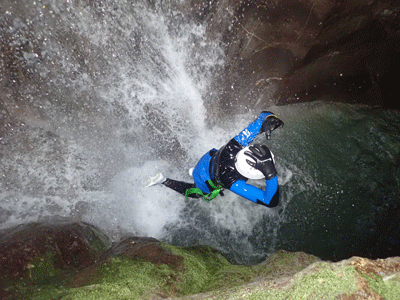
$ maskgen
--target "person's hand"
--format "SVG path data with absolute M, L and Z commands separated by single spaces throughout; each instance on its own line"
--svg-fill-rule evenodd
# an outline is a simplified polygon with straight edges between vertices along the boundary
M 271 132 L 276 129 L 284 126 L 284 122 L 278 118 L 274 115 L 270 115 L 266 117 L 262 125 L 260 132 L 265 132 L 266 138 L 269 139 L 271 138 Z
M 262 172 L 266 179 L 267 180 L 274 178 L 277 174 L 271 153 L 267 146 L 263 145 L 252 145 L 248 147 L 250 151 L 246 151 L 244 154 L 248 156 L 252 160 L 246 160 L 247 163 L 254 168 Z

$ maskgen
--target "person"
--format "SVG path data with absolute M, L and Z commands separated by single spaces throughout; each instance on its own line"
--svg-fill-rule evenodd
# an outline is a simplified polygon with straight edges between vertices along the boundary
M 236 194 L 249 200 L 255 203 L 270 207 L 274 207 L 278 205 L 279 201 L 279 191 L 277 173 L 274 162 L 274 156 L 266 145 L 258 144 L 250 145 L 255 139 L 258 134 L 265 133 L 267 139 L 270 139 L 272 131 L 284 125 L 284 122 L 271 112 L 267 111 L 262 111 L 256 120 L 251 123 L 243 130 L 226 144 L 218 150 L 214 148 L 203 155 L 195 167 L 190 169 L 189 174 L 194 178 L 194 183 L 190 183 L 179 181 L 164 177 L 162 173 L 159 173 L 154 176 L 147 179 L 145 183 L 147 187 L 157 184 L 162 184 L 178 192 L 186 197 L 197 198 L 203 197 L 204 200 L 209 201 L 218 196 L 219 194 L 223 196 L 224 189 L 228 189 Z M 248 179 L 261 179 L 264 178 L 266 186 L 264 190 L 247 183 Z

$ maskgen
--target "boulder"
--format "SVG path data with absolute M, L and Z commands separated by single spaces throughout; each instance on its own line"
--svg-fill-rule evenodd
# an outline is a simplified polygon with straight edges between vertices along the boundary
M 2 232 L 0 246 L 1 270 L 0 293 L 1 299 L 180 299 L 397 299 L 400 292 L 400 257 L 373 260 L 360 257 L 354 257 L 337 262 L 323 261 L 317 257 L 301 252 L 293 253 L 281 250 L 271 255 L 262 263 L 250 266 L 230 264 L 218 251 L 207 246 L 177 247 L 169 245 L 150 237 L 129 237 L 111 245 L 107 236 L 97 228 L 83 222 L 69 223 L 35 223 L 17 226 Z
M 4 230 L 0 234 L 0 278 L 10 280 L 28 277 L 43 278 L 56 275 L 57 270 L 80 269 L 91 265 L 97 262 L 103 253 L 110 245 L 110 241 L 108 237 L 95 227 L 89 224 L 81 222 L 74 223 L 68 222 L 36 223 L 24 224 Z

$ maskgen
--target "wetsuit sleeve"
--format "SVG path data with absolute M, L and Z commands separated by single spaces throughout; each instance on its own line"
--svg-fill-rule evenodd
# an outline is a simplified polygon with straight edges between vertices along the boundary
M 267 206 L 268 207 L 274 207 L 278 205 L 279 201 L 279 196 L 278 179 L 276 175 L 275 177 L 269 180 L 266 180 L 266 187 L 264 191 L 252 185 L 248 184 L 243 180 L 239 180 L 234 183 L 230 188 L 231 191 L 255 203 Z
M 260 132 L 263 123 L 266 117 L 270 115 L 274 115 L 270 112 L 262 112 L 256 120 L 251 123 L 243 130 L 236 136 L 233 138 L 242 145 L 246 147 L 247 146 L 253 141 Z

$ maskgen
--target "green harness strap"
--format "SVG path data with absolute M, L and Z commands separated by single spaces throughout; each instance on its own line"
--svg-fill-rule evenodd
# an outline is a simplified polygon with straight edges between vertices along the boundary
M 223 188 L 223 186 L 221 185 L 216 185 L 211 181 L 213 180 L 209 180 L 207 181 L 209 184 L 214 190 L 207 194 L 205 194 L 198 188 L 191 188 L 186 190 L 185 194 L 185 198 L 186 198 L 191 194 L 198 194 L 202 196 L 205 201 L 210 201 L 217 197 L 220 192 Z

